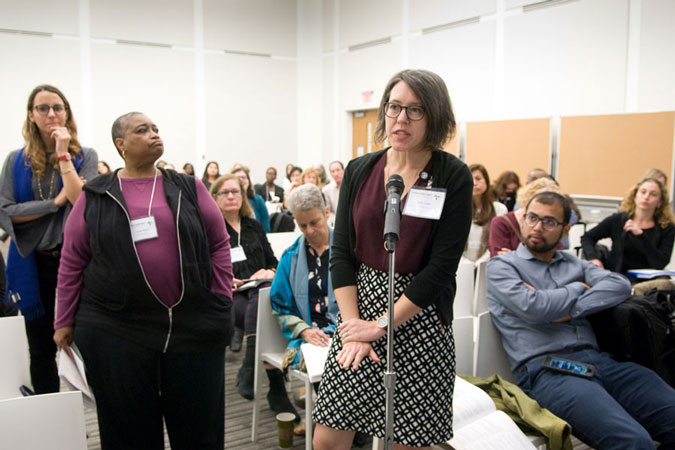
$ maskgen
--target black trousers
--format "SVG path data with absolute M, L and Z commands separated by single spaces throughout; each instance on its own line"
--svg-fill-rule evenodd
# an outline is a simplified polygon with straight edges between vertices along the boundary
M 151 350 L 96 328 L 75 326 L 75 341 L 82 354 L 86 368 L 88 381 L 96 399 L 102 450 L 160 450 L 164 450 L 163 418 L 166 424 L 172 450 L 192 449 L 219 450 L 224 449 L 225 417 L 225 393 L 224 388 L 225 350 L 200 353 L 167 353 Z
M 54 330 L 55 299 L 59 257 L 36 254 L 40 293 L 40 297 L 46 313 L 39 318 L 26 322 L 26 331 L 29 345 L 31 381 L 36 394 L 59 392 L 59 380 L 55 358 L 56 352 L 56 346 L 53 340 Z

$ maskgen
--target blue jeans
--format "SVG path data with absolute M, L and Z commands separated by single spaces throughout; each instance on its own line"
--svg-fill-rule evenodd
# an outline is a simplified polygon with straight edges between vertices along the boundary
M 655 449 L 652 439 L 661 442 L 660 450 L 675 448 L 675 390 L 668 385 L 652 370 L 631 362 L 617 362 L 609 354 L 590 349 L 566 353 L 562 352 L 555 354 L 568 359 L 593 364 L 596 368 L 595 375 L 590 379 L 551 371 L 543 367 L 544 357 L 535 358 L 516 371 L 518 385 L 529 395 L 550 411 L 570 424 L 574 435 L 588 445 L 598 450 L 611 449 Z

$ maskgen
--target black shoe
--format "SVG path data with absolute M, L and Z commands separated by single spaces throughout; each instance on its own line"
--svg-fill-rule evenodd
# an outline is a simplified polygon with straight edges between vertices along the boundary
M 254 389 L 253 384 L 254 372 L 253 368 L 242 366 L 239 370 L 237 374 L 236 382 L 236 386 L 240 395 L 244 398 L 248 400 L 254 400 Z
M 231 340 L 230 345 L 230 350 L 235 353 L 237 353 L 241 351 L 244 334 L 243 330 L 241 328 L 235 327 Z
M 360 448 L 365 446 L 371 441 L 371 437 L 368 435 L 364 433 L 360 432 L 356 432 L 353 442 L 353 447 Z
M 290 400 L 287 393 L 283 375 L 281 371 L 277 369 L 269 369 L 266 370 L 269 381 L 269 391 L 267 395 L 267 398 L 270 408 L 274 411 L 275 415 L 284 412 L 288 412 L 295 415 L 295 423 L 300 423 L 300 417 Z

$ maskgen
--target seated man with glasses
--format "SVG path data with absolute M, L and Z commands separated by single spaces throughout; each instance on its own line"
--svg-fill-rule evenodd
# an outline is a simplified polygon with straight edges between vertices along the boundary
M 516 250 L 492 259 L 487 265 L 488 291 L 488 305 L 493 322 L 502 335 L 502 341 L 518 384 L 531 397 L 572 426 L 574 435 L 595 449 L 654 449 L 653 439 L 661 443 L 661 448 L 675 448 L 675 391 L 651 370 L 631 362 L 617 362 L 607 353 L 599 351 L 594 333 L 585 316 L 623 302 L 631 293 L 630 283 L 624 276 L 600 268 L 571 254 L 555 250 L 560 240 L 569 231 L 570 205 L 562 195 L 544 191 L 534 196 L 527 205 L 522 230 L 523 241 Z

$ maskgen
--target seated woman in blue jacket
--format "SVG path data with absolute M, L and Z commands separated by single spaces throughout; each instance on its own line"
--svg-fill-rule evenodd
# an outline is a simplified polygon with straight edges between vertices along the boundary
M 272 308 L 282 331 L 289 341 L 283 365 L 304 368 L 304 362 L 300 349 L 302 343 L 307 342 L 320 346 L 328 346 L 330 338 L 334 334 L 338 308 L 334 295 L 329 270 L 330 247 L 333 231 L 327 224 L 329 212 L 319 188 L 311 183 L 294 188 L 288 199 L 288 207 L 292 213 L 302 234 L 282 255 L 271 289 Z

